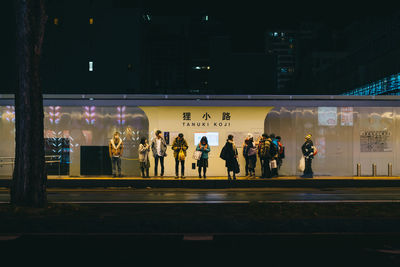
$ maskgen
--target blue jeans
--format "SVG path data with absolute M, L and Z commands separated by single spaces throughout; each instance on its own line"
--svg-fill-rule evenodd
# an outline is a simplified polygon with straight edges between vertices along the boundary
M 117 174 L 117 170 L 119 175 L 121 175 L 121 158 L 119 157 L 112 157 L 112 174 L 115 175 Z
M 164 158 L 165 157 L 161 156 L 156 155 L 155 158 L 155 163 L 154 176 L 157 176 L 158 170 L 158 161 L 160 161 L 161 169 L 161 176 L 165 175 L 164 174 Z

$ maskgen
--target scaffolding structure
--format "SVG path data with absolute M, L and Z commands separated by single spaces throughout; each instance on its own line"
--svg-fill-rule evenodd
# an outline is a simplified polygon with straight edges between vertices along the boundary
M 371 95 L 400 95 L 400 73 L 399 73 L 386 77 L 382 79 L 365 85 L 355 89 L 342 94 L 343 95 L 352 95 L 356 96 Z

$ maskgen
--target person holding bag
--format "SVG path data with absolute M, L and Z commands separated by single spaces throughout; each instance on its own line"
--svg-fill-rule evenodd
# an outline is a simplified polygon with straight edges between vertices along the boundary
M 228 138 L 226 143 L 222 150 L 221 149 L 220 158 L 221 158 L 226 161 L 225 165 L 227 169 L 228 175 L 228 180 L 232 180 L 230 173 L 232 170 L 233 174 L 233 179 L 236 180 L 236 174 L 240 172 L 238 161 L 237 162 L 238 152 L 235 144 L 233 141 L 233 135 L 228 135 Z
M 305 142 L 302 146 L 302 155 L 303 153 L 305 163 L 304 164 L 305 166 L 303 174 L 301 177 L 304 178 L 313 178 L 312 161 L 313 158 L 316 153 L 316 150 L 311 139 L 312 135 L 310 134 L 308 134 L 305 138 Z
M 201 170 L 203 167 L 203 178 L 206 179 L 206 170 L 208 166 L 208 153 L 210 152 L 210 148 L 208 144 L 208 141 L 206 136 L 203 136 L 200 141 L 196 148 L 196 151 L 200 151 L 201 153 L 199 160 L 197 160 L 198 171 L 199 173 L 199 178 L 202 178 L 201 174 Z
M 186 141 L 183 137 L 183 133 L 179 133 L 178 137 L 175 138 L 172 145 L 172 150 L 174 151 L 175 165 L 175 172 L 176 174 L 175 179 L 179 178 L 179 162 L 181 165 L 181 178 L 185 178 L 184 173 L 184 167 L 186 155 L 186 151 L 188 148 L 188 146 Z
M 254 179 L 255 177 L 255 170 L 257 159 L 257 147 L 256 147 L 252 136 L 248 141 L 247 152 L 248 161 L 249 177 Z
M 150 145 L 149 145 L 146 137 L 142 137 L 140 141 L 139 148 L 138 147 L 140 167 L 143 179 L 144 178 L 150 178 L 149 176 L 150 160 L 149 162 Z M 146 175 L 145 173 L 146 171 Z

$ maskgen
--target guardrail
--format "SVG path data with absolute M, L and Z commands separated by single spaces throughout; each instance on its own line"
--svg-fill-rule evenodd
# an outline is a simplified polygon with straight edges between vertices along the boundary
M 46 156 L 45 157 L 45 163 L 58 163 L 59 172 L 58 170 L 58 172 L 60 177 L 61 159 L 61 155 L 48 155 Z M 0 167 L 2 167 L 4 165 L 12 165 L 12 170 L 14 169 L 15 159 L 15 157 L 0 157 Z M 52 160 L 56 158 L 58 160 Z M 8 160 L 6 161 L 2 162 L 4 161 L 2 160 Z
M 393 171 L 392 173 L 393 168 L 393 164 L 392 163 L 388 163 L 388 177 L 389 177 L 393 176 Z M 360 177 L 361 176 L 361 164 L 359 163 L 357 163 L 356 168 L 356 176 Z M 372 163 L 372 176 L 377 176 L 377 167 L 376 163 Z

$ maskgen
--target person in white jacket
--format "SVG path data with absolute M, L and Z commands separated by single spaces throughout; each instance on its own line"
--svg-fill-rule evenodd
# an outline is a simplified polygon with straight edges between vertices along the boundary
M 144 178 L 151 178 L 149 177 L 150 159 L 149 161 L 150 146 L 148 143 L 148 142 L 147 138 L 143 137 L 142 136 L 139 146 L 139 159 L 140 167 L 143 179 Z

